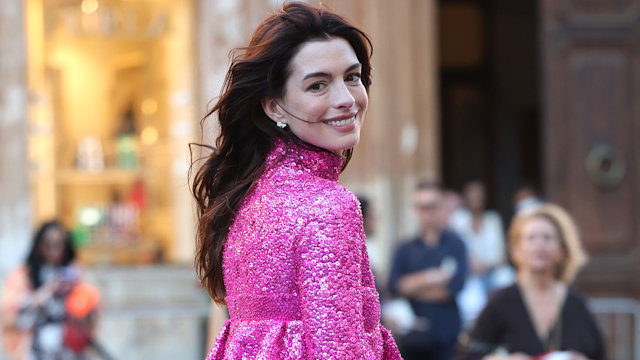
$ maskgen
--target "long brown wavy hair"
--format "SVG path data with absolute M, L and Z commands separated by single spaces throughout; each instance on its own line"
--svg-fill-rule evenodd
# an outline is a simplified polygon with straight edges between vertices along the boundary
M 264 97 L 282 98 L 286 93 L 285 84 L 291 72 L 290 61 L 302 45 L 309 41 L 342 38 L 349 42 L 361 64 L 361 80 L 367 92 L 371 81 L 371 43 L 366 34 L 335 13 L 325 8 L 318 8 L 302 3 L 290 2 L 284 4 L 280 11 L 269 16 L 256 29 L 248 46 L 236 50 L 224 82 L 221 94 L 214 107 L 208 112 L 203 121 L 217 112 L 220 134 L 216 140 L 215 147 L 199 169 L 193 179 L 192 191 L 197 204 L 198 216 L 195 267 L 199 280 L 208 291 L 215 302 L 224 303 L 225 293 L 222 266 L 223 249 L 228 230 L 242 201 L 263 171 L 265 161 L 275 139 L 280 138 L 289 139 L 295 137 L 290 131 L 277 128 L 264 112 L 261 102 Z M 343 152 L 343 170 L 351 157 L 352 148 Z

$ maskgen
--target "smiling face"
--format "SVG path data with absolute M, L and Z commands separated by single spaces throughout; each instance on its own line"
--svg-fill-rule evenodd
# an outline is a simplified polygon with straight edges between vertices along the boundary
M 553 276 L 564 255 L 564 251 L 561 242 L 557 228 L 550 220 L 543 217 L 533 217 L 525 222 L 522 227 L 521 235 L 514 249 L 514 258 L 520 270 L 536 273 L 546 273 Z
M 275 122 L 285 122 L 295 136 L 306 142 L 316 146 L 339 154 L 344 150 L 354 147 L 358 143 L 361 129 L 368 103 L 368 96 L 360 78 L 361 65 L 353 49 L 347 41 L 341 38 L 333 38 L 329 40 L 310 41 L 303 44 L 291 60 L 290 66 L 291 72 L 285 84 L 285 95 L 282 99 L 264 98 L 263 103 L 264 112 Z

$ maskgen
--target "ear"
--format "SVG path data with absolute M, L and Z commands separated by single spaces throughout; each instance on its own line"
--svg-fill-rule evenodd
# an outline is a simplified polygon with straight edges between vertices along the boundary
M 262 99 L 261 104 L 264 112 L 272 121 L 277 122 L 282 122 L 284 118 L 284 114 L 283 114 L 282 110 L 274 98 L 270 97 L 266 97 Z
M 516 268 L 517 269 L 522 263 L 522 256 L 521 251 L 519 248 L 519 244 L 517 243 L 512 246 L 510 253 L 511 253 L 511 258 Z

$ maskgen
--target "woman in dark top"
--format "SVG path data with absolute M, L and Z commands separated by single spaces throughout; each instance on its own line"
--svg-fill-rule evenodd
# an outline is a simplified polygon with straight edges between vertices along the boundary
M 550 204 L 541 206 L 515 217 L 509 232 L 509 245 L 518 273 L 517 283 L 494 294 L 478 319 L 464 347 L 463 359 L 533 359 L 543 354 L 562 351 L 566 353 L 566 359 L 576 360 L 595 359 L 605 359 L 605 350 L 601 334 L 583 299 L 568 287 L 578 270 L 585 262 L 586 256 L 581 246 L 577 230 L 570 216 L 560 207 Z

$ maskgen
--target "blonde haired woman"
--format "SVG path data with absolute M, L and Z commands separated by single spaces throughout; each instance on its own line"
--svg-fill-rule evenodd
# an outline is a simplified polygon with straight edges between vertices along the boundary
M 465 359 L 533 359 L 545 354 L 563 355 L 562 359 L 580 360 L 589 359 L 605 359 L 605 350 L 601 334 L 583 299 L 569 287 L 579 269 L 586 261 L 587 257 L 582 247 L 577 229 L 569 214 L 557 205 L 545 204 L 517 215 L 510 226 L 508 243 L 512 258 L 517 269 L 517 283 L 495 293 L 479 317 L 465 347 Z

